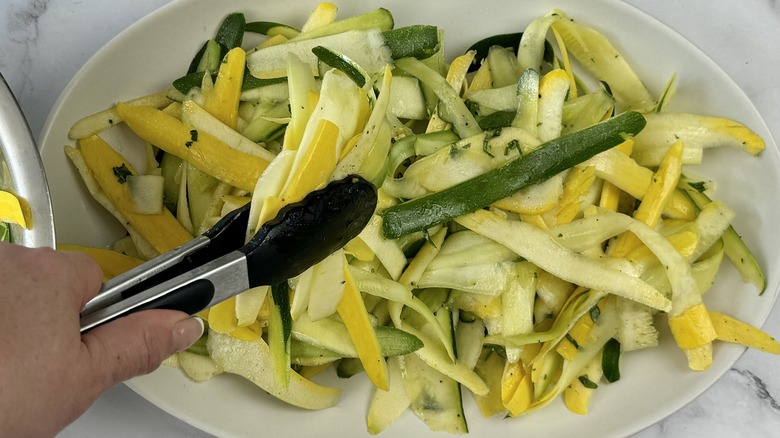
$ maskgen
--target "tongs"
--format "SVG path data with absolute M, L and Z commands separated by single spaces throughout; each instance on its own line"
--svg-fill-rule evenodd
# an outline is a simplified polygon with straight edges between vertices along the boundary
M 250 208 L 249 204 L 226 215 L 208 231 L 185 244 L 150 260 L 104 283 L 99 294 L 87 303 L 81 313 L 81 333 L 131 313 L 148 309 L 173 309 L 193 314 L 210 307 L 253 287 L 278 284 L 296 276 L 325 258 L 358 235 L 369 221 L 376 207 L 377 197 L 374 186 L 360 176 L 350 175 L 308 195 L 300 202 L 285 206 L 274 219 L 264 224 L 247 243 L 246 236 Z

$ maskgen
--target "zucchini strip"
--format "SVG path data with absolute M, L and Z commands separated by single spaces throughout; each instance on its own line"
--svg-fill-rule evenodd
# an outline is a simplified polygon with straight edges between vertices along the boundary
M 740 123 L 731 119 L 712 117 L 695 114 L 674 112 L 659 112 L 646 115 L 647 125 L 644 131 L 635 137 L 635 152 L 642 152 L 657 148 L 664 151 L 677 141 L 682 140 L 688 149 L 701 149 L 726 146 L 743 150 L 753 156 L 759 155 L 765 148 L 765 142 L 758 134 Z
M 85 117 L 75 122 L 68 132 L 68 138 L 75 140 L 88 137 L 92 135 L 97 134 L 109 128 L 122 122 L 122 120 L 113 107 L 104 110 Z M 141 97 L 125 102 L 127 105 L 138 106 L 151 106 L 159 109 L 164 107 L 173 102 L 167 96 L 168 90 Z
M 743 281 L 754 284 L 760 296 L 764 292 L 766 285 L 765 277 L 761 268 L 757 260 L 736 231 L 733 226 L 729 226 L 722 237 L 726 254 L 732 262 L 742 277 Z M 693 201 L 698 208 L 702 209 L 708 204 L 712 202 L 708 196 L 703 192 L 703 183 L 692 179 L 683 175 L 680 179 L 680 186 Z
M 541 71 L 545 53 L 546 37 L 549 27 L 561 19 L 561 14 L 555 13 L 551 13 L 545 16 L 535 19 L 526 27 L 522 34 L 517 52 L 517 55 L 521 71 L 525 71 L 529 69 L 539 72 Z
M 499 242 L 542 269 L 558 277 L 575 284 L 593 289 L 600 290 L 630 299 L 660 310 L 667 311 L 671 309 L 671 303 L 659 292 L 647 284 L 631 276 L 610 268 L 594 260 L 573 252 L 556 243 L 548 234 L 532 225 L 521 222 L 503 219 L 497 215 L 484 210 L 478 211 L 455 219 L 459 224 Z
M 656 105 L 655 100 L 626 60 L 604 35 L 594 29 L 580 24 L 571 20 L 560 10 L 556 10 L 555 14 L 560 15 L 562 19 L 555 21 L 552 25 L 565 44 L 568 53 L 572 55 L 594 76 L 599 80 L 608 84 L 620 107 L 625 110 L 635 110 L 645 112 L 652 110 Z
M 476 51 L 470 51 L 465 54 L 460 56 L 453 60 L 447 73 L 446 78 L 447 83 L 449 83 L 456 93 L 460 94 L 460 92 L 466 79 L 469 67 L 474 61 Z M 447 130 L 447 122 L 439 116 L 438 112 L 434 112 L 431 116 L 428 125 L 426 129 L 426 133 L 442 131 Z
M 640 113 L 628 112 L 584 130 L 561 137 L 543 144 L 529 153 L 504 165 L 445 190 L 391 207 L 385 210 L 382 230 L 386 237 L 396 238 L 414 231 L 421 231 L 432 226 L 487 206 L 524 188 L 541 182 L 563 171 L 623 142 L 625 135 L 633 135 L 641 131 L 644 126 L 644 119 Z
M 346 156 L 338 163 L 330 178 L 331 181 L 343 178 L 348 175 L 358 173 L 372 181 L 371 175 L 365 175 L 365 168 L 368 158 L 372 156 L 372 150 L 379 148 L 379 133 L 382 124 L 386 123 L 385 116 L 390 102 L 391 92 L 391 81 L 394 79 L 388 66 L 385 70 L 379 95 L 376 101 L 373 109 L 363 130 L 364 134 L 360 138 L 356 144 L 348 151 Z
M 400 359 L 391 357 L 388 361 L 389 379 L 390 385 L 387 391 L 376 388 L 369 409 L 367 420 L 367 428 L 370 434 L 379 434 L 397 420 L 410 405 L 411 401 L 404 388 L 402 381 L 402 374 L 399 362 Z
M 216 364 L 226 372 L 241 375 L 273 396 L 289 404 L 306 409 L 323 409 L 334 406 L 339 401 L 340 389 L 318 385 L 302 377 L 294 371 L 290 371 L 290 380 L 288 386 L 281 386 L 274 381 L 273 373 L 268 371 L 272 369 L 271 354 L 268 345 L 260 338 L 253 341 L 244 341 L 233 338 L 228 335 L 210 331 L 208 336 L 207 347 L 210 355 Z
M 402 58 L 395 62 L 395 66 L 412 75 L 431 88 L 439 99 L 439 110 L 453 126 L 453 130 L 462 138 L 466 138 L 479 134 L 481 130 L 477 121 L 469 111 L 460 97 L 458 91 L 443 77 L 420 61 L 414 58 Z

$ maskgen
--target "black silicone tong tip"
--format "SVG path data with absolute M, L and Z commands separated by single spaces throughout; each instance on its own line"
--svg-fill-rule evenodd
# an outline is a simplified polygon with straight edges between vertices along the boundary
M 263 225 L 250 242 L 240 250 L 246 254 L 249 269 L 250 283 L 254 285 L 273 285 L 294 277 L 316 264 L 357 236 L 369 222 L 377 206 L 377 195 L 375 187 L 361 176 L 351 175 L 340 180 L 334 181 L 322 189 L 312 192 L 301 201 L 284 207 L 274 219 Z

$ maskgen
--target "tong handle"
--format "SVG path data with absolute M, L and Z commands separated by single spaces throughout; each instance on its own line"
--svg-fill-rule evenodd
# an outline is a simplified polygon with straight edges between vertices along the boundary
M 199 236 L 183 245 L 146 262 L 105 282 L 100 291 L 94 298 L 87 302 L 81 313 L 87 315 L 122 300 L 126 296 L 125 292 L 143 282 L 181 262 L 187 256 L 209 244 L 209 240 L 203 236 Z
M 218 303 L 249 288 L 246 259 L 244 254 L 238 251 L 234 251 L 213 261 L 154 286 L 125 299 L 81 316 L 81 333 L 129 314 L 148 309 L 161 309 L 180 310 L 192 314 Z
M 134 307 L 125 307 L 112 312 L 105 313 L 100 310 L 81 319 L 81 333 L 114 320 L 123 316 L 143 310 L 158 309 L 179 310 L 189 314 L 194 314 L 206 308 L 213 299 L 215 290 L 214 285 L 206 279 L 199 279 L 174 289 L 163 295 L 147 302 L 142 303 Z
M 166 253 L 160 255 L 104 283 L 99 294 L 87 303 L 81 313 L 85 316 L 107 307 L 157 284 L 202 265 L 241 247 L 244 243 L 250 208 L 250 203 L 228 214 L 204 234 L 196 237 L 188 242 Z

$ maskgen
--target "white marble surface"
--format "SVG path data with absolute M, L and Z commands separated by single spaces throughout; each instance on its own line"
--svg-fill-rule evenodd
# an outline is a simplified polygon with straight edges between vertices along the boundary
M 107 1 L 102 0 L 2 0 L 0 4 L 0 69 L 17 97 L 35 135 L 41 131 L 48 113 L 61 91 L 83 63 L 115 35 L 134 22 L 167 2 L 162 0 Z M 685 0 L 628 0 L 634 5 L 665 22 L 697 45 L 731 75 L 752 100 L 768 124 L 775 138 L 780 139 L 780 8 L 775 0 Z M 637 434 L 634 438 L 679 437 L 780 437 L 780 358 L 750 350 L 712 388 L 679 412 Z M 108 392 L 81 418 L 61 433 L 63 438 L 112 436 L 116 438 L 143 436 L 170 437 L 204 437 L 208 435 L 166 414 L 122 385 Z M 780 306 L 776 306 L 764 329 L 776 336 L 780 335 Z

